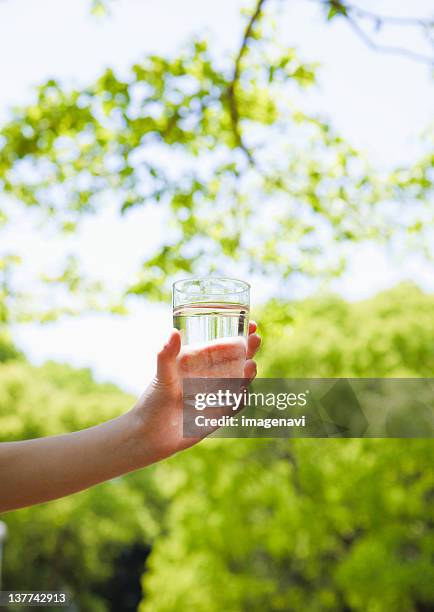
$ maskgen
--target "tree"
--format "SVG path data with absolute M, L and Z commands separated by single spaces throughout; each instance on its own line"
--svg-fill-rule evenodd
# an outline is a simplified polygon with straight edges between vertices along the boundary
M 125 283 L 125 293 L 160 299 L 167 296 L 168 282 L 178 274 L 225 272 L 236 264 L 239 270 L 287 279 L 299 275 L 322 278 L 343 270 L 346 246 L 357 240 L 406 241 L 416 233 L 419 246 L 432 218 L 427 199 L 432 190 L 432 156 L 428 153 L 412 166 L 379 173 L 322 118 L 307 114 L 293 105 L 293 91 L 314 86 L 317 67 L 300 60 L 295 49 L 286 47 L 275 35 L 272 4 L 259 0 L 247 15 L 245 31 L 235 58 L 223 57 L 204 40 L 194 40 L 176 57 L 151 56 L 132 66 L 128 75 L 122 79 L 110 68 L 94 83 L 81 90 L 69 89 L 53 79 L 40 86 L 32 103 L 16 110 L 0 132 L 0 182 L 7 197 L 2 217 L 6 224 L 7 202 L 35 209 L 62 231 L 73 231 L 81 219 L 104 208 L 107 194 L 115 199 L 121 215 L 156 204 L 167 223 L 167 231 L 157 250 L 146 259 L 135 278 Z M 67 287 L 75 298 L 44 315 L 48 318 L 63 310 L 73 312 L 90 303 L 91 307 L 119 309 L 123 300 L 96 299 L 102 287 L 85 279 L 77 259 L 71 258 L 54 278 L 44 280 Z M 344 19 L 354 25 L 356 19 L 371 19 L 346 2 L 324 1 L 328 19 Z M 36 307 L 9 282 L 9 309 L 25 318 Z
M 160 299 L 166 295 L 169 281 L 178 274 L 223 272 L 234 267 L 273 276 L 279 284 L 295 275 L 326 277 L 343 269 L 342 248 L 356 241 L 421 240 L 431 227 L 432 157 L 429 151 L 410 167 L 379 173 L 322 118 L 294 107 L 292 92 L 315 85 L 317 67 L 304 62 L 274 34 L 271 3 L 261 0 L 247 13 L 244 33 L 234 57 L 223 57 L 204 40 L 191 41 L 176 57 L 151 56 L 134 65 L 124 78 L 109 69 L 85 89 L 72 89 L 55 80 L 42 84 L 31 103 L 13 111 L 0 134 L 0 183 L 4 193 L 0 211 L 0 224 L 13 223 L 14 210 L 20 206 L 64 232 L 74 232 L 81 220 L 105 207 L 107 193 L 115 199 L 120 214 L 131 214 L 155 204 L 167 220 L 167 235 L 133 280 L 127 278 L 124 295 L 114 302 L 104 296 L 99 285 L 83 275 L 78 258 L 68 258 L 56 277 L 43 279 L 52 287 L 67 288 L 70 294 L 50 310 L 44 303 L 42 313 L 17 284 L 14 271 L 19 262 L 16 254 L 0 251 L 0 324 L 38 314 L 45 319 L 86 307 L 120 309 L 127 294 Z M 214 440 L 154 468 L 59 501 L 7 515 L 11 534 L 6 551 L 6 582 L 11 588 L 68 587 L 82 609 L 95 611 L 107 608 L 100 585 L 112 575 L 115 560 L 126 545 L 155 541 L 145 576 L 143 610 L 173 610 L 194 606 L 196 610 L 288 609 L 389 611 L 429 609 L 433 602 L 432 547 L 432 450 L 425 441 L 309 441 L 284 442 Z M 404 288 L 352 308 L 336 297 L 294 305 L 273 301 L 259 318 L 269 326 L 262 359 L 263 375 L 429 374 L 433 371 L 432 300 L 410 288 Z M 0 426 L 5 440 L 79 429 L 118 414 L 131 401 L 112 386 L 97 386 L 88 373 L 53 364 L 36 369 L 25 362 L 2 330 L 0 350 Z M 344 19 L 371 45 L 359 29 L 361 21 L 376 21 L 345 1 L 319 1 L 329 20 Z M 313 330 L 319 341 L 312 347 Z
M 113 481 L 67 498 L 5 515 L 10 534 L 5 555 L 5 584 L 12 589 L 68 589 L 79 607 L 93 612 L 110 609 L 112 577 L 117 563 L 126 562 L 129 547 L 153 545 L 144 576 L 143 610 L 177 610 L 189 606 L 199 610 L 329 610 L 406 611 L 429 609 L 434 600 L 432 566 L 432 443 L 428 440 L 223 440 L 214 439 L 151 469 Z M 288 304 L 275 302 L 264 307 L 258 318 L 268 327 L 260 364 L 260 374 L 276 376 L 430 376 L 434 363 L 433 298 L 411 285 L 404 285 L 352 306 L 336 296 Z M 131 399 L 111 385 L 95 384 L 89 372 L 51 363 L 39 368 L 30 366 L 5 339 L 8 352 L 0 366 L 0 426 L 2 442 L 76 430 L 115 416 L 129 407 Z
M 434 322 L 432 316 L 434 296 L 424 294 L 419 288 L 411 283 L 403 283 L 379 294 L 374 298 L 351 304 L 336 296 L 332 295 L 305 300 L 299 304 L 270 302 L 258 314 L 258 321 L 265 321 L 264 348 L 258 356 L 260 370 L 274 377 L 395 377 L 431 377 L 434 370 Z
M 143 581 L 145 595 L 140 610 L 158 612 L 190 608 L 200 611 L 280 610 L 398 612 L 429 610 L 434 601 L 434 576 L 431 559 L 434 542 L 432 531 L 433 453 L 431 440 L 245 440 L 213 439 L 157 468 L 156 475 L 169 502 L 162 535 L 155 543 Z M 261 376 L 431 376 L 434 363 L 434 328 L 431 316 L 434 298 L 409 285 L 391 290 L 353 306 L 336 297 L 304 301 L 297 305 L 272 304 L 260 318 L 268 327 L 260 367 Z

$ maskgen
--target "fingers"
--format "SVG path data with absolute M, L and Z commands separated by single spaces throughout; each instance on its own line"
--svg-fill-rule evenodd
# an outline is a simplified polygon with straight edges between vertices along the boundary
M 176 360 L 181 348 L 181 340 L 180 331 L 173 329 L 168 341 L 157 355 L 157 376 L 160 382 L 166 382 L 168 383 L 175 379 L 177 372 Z
M 253 360 L 249 359 L 245 362 L 244 371 L 244 378 L 248 379 L 250 381 L 249 382 L 254 379 L 257 373 L 257 368 L 256 364 Z
M 247 353 L 246 358 L 251 359 L 255 355 L 259 348 L 261 343 L 261 339 L 259 335 L 255 333 L 257 329 L 257 323 L 254 321 L 249 321 L 249 333 L 247 341 Z
M 248 337 L 247 344 L 247 356 L 246 354 L 247 359 L 250 359 L 255 355 L 259 348 L 261 343 L 261 339 L 260 336 L 255 333 L 252 332 Z
M 246 357 L 246 345 L 244 339 L 239 337 L 232 338 L 222 338 L 203 345 L 184 347 L 179 356 L 178 361 L 179 368 L 181 375 L 193 377 L 231 377 L 236 378 L 242 376 L 243 368 Z

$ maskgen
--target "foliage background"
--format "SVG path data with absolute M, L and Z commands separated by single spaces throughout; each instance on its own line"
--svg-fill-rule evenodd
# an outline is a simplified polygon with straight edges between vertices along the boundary
M 261 376 L 431 376 L 434 365 L 434 298 L 412 284 L 402 284 L 371 299 L 352 304 L 323 290 L 302 301 L 288 300 L 292 284 L 308 278 L 312 291 L 344 268 L 347 250 L 366 243 L 389 244 L 432 256 L 432 151 L 429 130 L 414 163 L 385 169 L 376 168 L 321 116 L 304 108 L 305 89 L 316 85 L 317 67 L 280 41 L 276 33 L 277 8 L 264 1 L 252 3 L 243 19 L 244 37 L 234 57 L 222 56 L 202 37 L 190 42 L 177 56 L 151 55 L 133 65 L 125 76 L 110 68 L 85 87 L 71 87 L 52 78 L 37 89 L 33 101 L 14 109 L 2 127 L 0 141 L 1 224 L 14 227 L 16 210 L 35 221 L 35 233 L 48 226 L 53 235 L 73 235 L 88 216 L 102 214 L 110 196 L 121 216 L 157 205 L 167 225 L 163 240 L 145 257 L 139 269 L 113 292 L 86 272 L 78 250 L 64 254 L 55 272 L 46 273 L 28 288 L 19 279 L 20 253 L 0 250 L 0 431 L 3 442 L 82 429 L 126 411 L 134 399 L 113 385 L 96 383 L 90 371 L 52 362 L 34 367 L 10 339 L 10 328 L 18 322 L 55 319 L 65 313 L 78 315 L 90 310 L 125 314 L 132 298 L 166 299 L 169 285 L 178 275 L 233 271 L 274 282 L 273 298 L 255 311 L 264 341 L 258 364 Z M 9 528 L 3 575 L 6 589 L 70 589 L 79 610 L 167 611 L 314 610 L 425 612 L 434 606 L 433 457 L 431 440 L 207 440 L 196 448 L 146 470 L 104 484 L 68 498 L 7 514 L 4 519 Z M 361 19 L 349 3 L 327 1 L 317 3 L 327 21 Z M 95 2 L 93 11 L 99 14 L 105 3 Z
M 4 517 L 11 532 L 6 548 L 4 580 L 9 589 L 70 588 L 81 610 L 137 609 L 137 580 L 150 549 L 143 578 L 142 610 L 300 610 L 428 610 L 434 601 L 433 548 L 433 452 L 431 440 L 220 440 L 214 439 L 147 470 L 112 481 L 65 499 L 10 513 Z M 434 298 L 411 285 L 403 285 L 361 303 L 350 304 L 335 296 L 310 299 L 299 304 L 270 304 L 257 314 L 265 339 L 259 365 L 262 376 L 428 376 L 434 365 Z M 19 439 L 78 429 L 111 417 L 127 409 L 133 400 L 111 385 L 95 384 L 89 372 L 51 363 L 39 368 L 30 365 L 3 339 L 0 372 L 0 422 L 3 439 Z M 131 570 L 126 581 L 119 577 L 119 564 Z M 131 555 L 135 545 L 142 554 Z

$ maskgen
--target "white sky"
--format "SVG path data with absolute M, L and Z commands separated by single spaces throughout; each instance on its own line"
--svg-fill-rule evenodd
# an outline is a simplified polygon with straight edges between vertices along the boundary
M 122 70 L 149 52 L 172 53 L 193 34 L 210 37 L 221 49 L 236 50 L 243 26 L 238 10 L 244 4 L 238 0 L 203 1 L 199 0 L 119 0 L 114 6 L 112 18 L 100 21 L 89 16 L 90 0 L 4 0 L 0 5 L 0 120 L 6 119 L 8 107 L 29 101 L 33 86 L 51 77 L 80 84 L 93 80 L 108 65 Z M 348 140 L 367 151 L 373 162 L 383 166 L 410 161 L 418 154 L 418 135 L 432 122 L 433 100 L 432 81 L 427 67 L 405 59 L 372 52 L 342 23 L 326 25 L 315 3 L 304 0 L 288 0 L 279 23 L 282 39 L 290 46 L 297 46 L 302 59 L 321 62 L 320 87 L 305 100 L 310 109 L 327 115 Z M 136 302 L 130 316 L 124 319 L 92 315 L 47 326 L 27 325 L 13 329 L 17 342 L 36 364 L 52 358 L 82 366 L 91 366 L 99 378 L 112 380 L 133 391 L 139 391 L 152 375 L 155 354 L 171 327 L 170 307 Z M 78 238 L 71 239 L 70 247 L 79 244 L 81 254 L 90 272 L 104 271 L 106 277 L 121 279 L 133 271 L 149 246 L 151 226 L 155 241 L 163 230 L 153 212 L 146 214 L 146 225 L 133 216 L 122 221 L 110 211 L 103 216 L 86 222 Z M 396 263 L 377 248 L 357 248 L 352 257 L 349 272 L 334 287 L 351 300 L 368 296 L 405 278 L 412 278 L 428 289 L 434 290 L 434 271 L 415 256 Z M 64 245 L 33 228 L 29 222 L 24 221 L 1 237 L 0 249 L 25 248 L 35 269 L 47 269 L 62 252 Z M 358 5 L 392 14 L 428 15 L 432 7 L 430 0 L 414 0 L 397 5 L 396 1 L 371 2 L 360 0 Z M 396 33 L 401 44 L 422 49 L 419 39 L 405 29 Z M 252 304 L 259 301 L 264 289 L 259 283 L 252 286 Z

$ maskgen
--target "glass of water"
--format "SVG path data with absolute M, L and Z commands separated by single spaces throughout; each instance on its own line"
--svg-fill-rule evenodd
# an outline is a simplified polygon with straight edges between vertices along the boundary
M 243 281 L 231 278 L 213 277 L 204 277 L 180 280 L 173 284 L 173 325 L 181 332 L 182 343 L 186 345 L 206 343 L 219 338 L 242 337 L 247 337 L 248 333 L 250 297 L 250 285 Z

